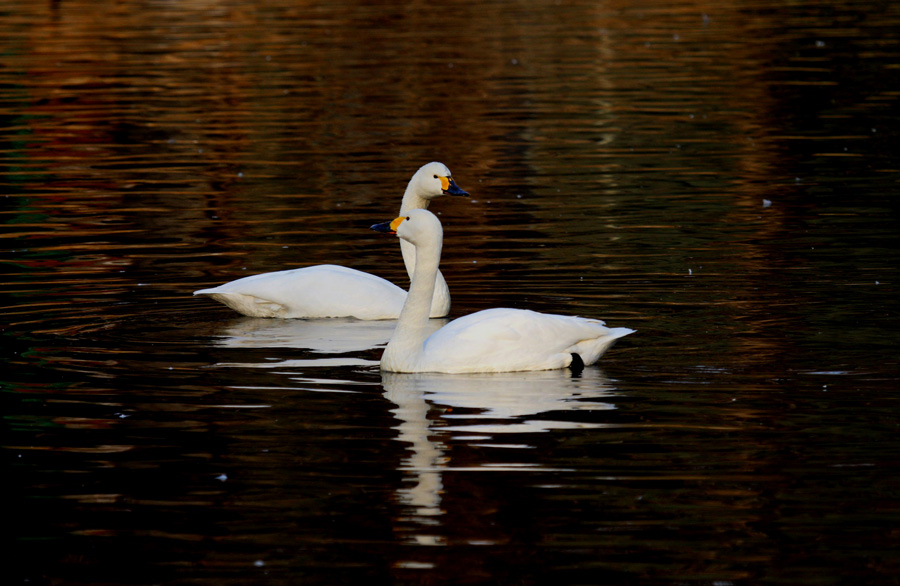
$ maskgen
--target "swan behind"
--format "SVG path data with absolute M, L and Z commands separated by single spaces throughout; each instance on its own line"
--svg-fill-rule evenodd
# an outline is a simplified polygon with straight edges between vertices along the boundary
M 407 295 L 403 289 L 384 279 L 368 273 L 337 265 L 316 265 L 308 267 L 249 276 L 214 288 L 197 291 L 193 295 L 207 295 L 217 301 L 246 316 L 272 318 L 318 318 L 351 317 L 362 320 L 395 319 L 399 314 Z
M 352 317 L 364 320 L 397 319 L 406 297 L 406 291 L 384 279 L 355 269 L 334 265 L 313 266 L 254 275 L 235 280 L 220 286 L 196 291 L 194 295 L 207 296 L 246 316 L 272 318 L 313 318 Z M 447 167 L 440 162 L 432 162 L 421 167 L 412 177 L 403 196 L 400 213 L 427 208 L 432 200 L 443 195 L 469 195 L 455 184 Z M 435 277 L 436 281 L 430 317 L 444 317 L 450 310 L 449 288 L 439 271 Z M 408 273 L 411 279 L 415 264 L 415 252 L 411 245 L 401 240 L 401 250 Z
M 635 331 L 627 328 L 608 328 L 599 320 L 507 308 L 489 309 L 459 318 L 433 333 L 427 330 L 429 306 L 442 247 L 442 228 L 439 220 L 428 210 L 413 210 L 389 223 L 374 225 L 373 229 L 383 232 L 393 232 L 415 246 L 417 259 L 411 285 L 395 330 L 381 358 L 381 368 L 386 371 L 410 372 L 473 373 L 546 370 L 594 364 L 620 338 Z

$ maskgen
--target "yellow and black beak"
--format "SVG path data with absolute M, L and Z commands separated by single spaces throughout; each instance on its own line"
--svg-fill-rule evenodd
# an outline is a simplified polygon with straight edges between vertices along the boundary
M 401 223 L 410 218 L 401 216 L 396 218 L 389 222 L 381 223 L 373 225 L 369 228 L 377 232 L 395 234 L 398 228 Z
M 470 194 L 458 187 L 451 177 L 443 177 L 439 177 L 442 185 L 442 190 L 443 194 L 448 195 L 465 196 L 469 196 Z

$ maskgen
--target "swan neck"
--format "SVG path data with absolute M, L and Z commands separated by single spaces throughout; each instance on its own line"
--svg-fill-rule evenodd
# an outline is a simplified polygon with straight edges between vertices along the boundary
M 430 333 L 428 325 L 441 251 L 441 237 L 435 242 L 429 242 L 415 248 L 415 268 L 407 298 L 402 309 L 394 332 L 386 348 L 381 364 L 411 364 L 421 353 L 424 342 Z
M 399 215 L 403 216 L 413 209 L 427 209 L 431 200 L 419 196 L 415 188 L 416 180 L 415 175 L 408 184 L 401 202 Z M 410 279 L 412 279 L 415 267 L 415 262 L 416 254 L 414 245 L 402 239 L 400 241 L 402 254 L 407 273 Z
M 408 184 L 401 202 L 400 213 L 401 216 L 413 209 L 427 209 L 431 200 L 420 196 L 415 188 L 416 180 L 416 176 L 414 176 Z
M 429 316 L 432 298 L 433 298 L 441 251 L 441 241 L 414 248 L 414 270 L 410 287 L 406 301 L 399 317 L 398 330 L 404 321 L 409 324 L 426 323 Z
M 408 184 L 401 203 L 399 215 L 403 216 L 413 209 L 428 209 L 431 200 L 420 196 L 415 188 L 416 180 L 415 175 Z M 434 315 L 445 315 L 449 310 L 449 293 L 446 282 L 438 269 L 437 274 L 437 281 L 435 290 L 437 295 L 433 303 Z M 408 276 L 412 281 L 416 265 L 416 249 L 414 245 L 407 241 L 400 239 L 401 251 Z
M 416 249 L 412 244 L 404 240 L 400 239 L 401 251 L 406 270 L 409 278 L 412 279 L 414 274 L 416 263 Z

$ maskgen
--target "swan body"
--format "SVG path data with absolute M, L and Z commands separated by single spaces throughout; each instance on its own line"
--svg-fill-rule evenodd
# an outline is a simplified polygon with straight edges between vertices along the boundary
M 378 231 L 392 231 L 415 246 L 417 259 L 410 289 L 393 334 L 381 359 L 381 370 L 396 372 L 478 373 L 546 370 L 594 364 L 618 339 L 635 331 L 627 328 L 608 328 L 599 320 L 506 308 L 489 309 L 462 317 L 431 333 L 426 328 L 428 321 L 428 305 L 434 286 L 434 275 L 438 268 L 442 244 L 442 228 L 438 219 L 425 209 L 411 211 L 390 223 L 373 226 Z
M 194 291 L 194 296 L 207 296 L 246 316 L 269 318 L 317 318 L 350 317 L 365 320 L 396 319 L 399 315 L 407 295 L 406 291 L 389 281 L 368 273 L 336 265 L 316 265 L 302 268 L 260 274 L 238 279 L 217 287 Z M 432 200 L 443 195 L 469 195 L 455 184 L 448 168 L 440 162 L 432 162 L 421 167 L 411 178 L 402 200 L 400 213 L 404 214 L 414 209 L 426 209 Z M 446 282 L 438 270 L 435 276 L 435 286 L 429 317 L 442 317 L 448 315 L 450 308 L 450 295 Z M 415 248 L 407 242 L 401 240 L 401 251 L 410 279 L 415 268 Z
M 317 265 L 308 267 L 249 276 L 214 288 L 197 291 L 193 295 L 206 295 L 217 301 L 246 316 L 273 318 L 313 318 L 351 317 L 362 320 L 397 319 L 407 294 L 403 289 L 384 279 L 368 273 L 337 265 Z

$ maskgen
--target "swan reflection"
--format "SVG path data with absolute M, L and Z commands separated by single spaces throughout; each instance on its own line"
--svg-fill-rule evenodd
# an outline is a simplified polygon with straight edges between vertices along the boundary
M 389 339 L 396 324 L 396 320 L 365 321 L 348 318 L 322 319 L 290 319 L 240 318 L 229 322 L 210 333 L 216 346 L 227 348 L 245 349 L 286 348 L 306 350 L 327 356 L 302 359 L 275 359 L 264 362 L 219 362 L 216 367 L 262 368 L 266 369 L 285 368 L 333 367 L 342 366 L 369 367 L 378 366 L 378 361 L 346 355 L 383 347 Z M 427 326 L 436 330 L 446 323 L 446 319 L 431 319 Z
M 439 545 L 443 542 L 438 533 L 443 487 L 442 474 L 448 471 L 482 471 L 523 470 L 521 462 L 482 462 L 478 466 L 454 467 L 446 454 L 446 440 L 483 444 L 502 434 L 544 433 L 554 430 L 603 427 L 601 423 L 581 421 L 587 417 L 567 417 L 565 412 L 607 410 L 616 408 L 608 400 L 616 390 L 598 368 L 588 368 L 578 378 L 563 370 L 533 372 L 454 375 L 421 373 L 409 374 L 381 372 L 385 397 L 396 406 L 391 411 L 399 421 L 395 428 L 399 434 L 397 439 L 411 446 L 398 468 L 404 475 L 404 484 L 396 493 L 397 501 L 407 509 L 401 517 L 414 525 L 409 529 L 411 540 L 419 544 Z M 531 448 L 523 444 L 489 443 L 494 447 Z
M 327 319 L 292 319 L 276 320 L 264 318 L 242 318 L 228 321 L 225 326 L 213 333 L 216 346 L 232 348 L 293 348 L 308 349 L 316 353 L 335 354 L 363 351 L 385 345 L 389 339 L 397 320 L 363 321 L 349 318 Z

